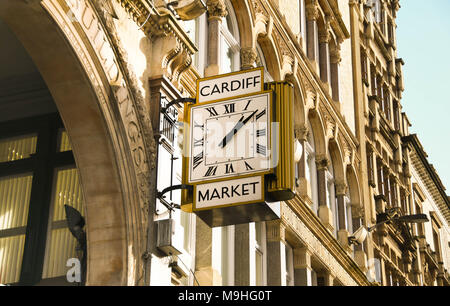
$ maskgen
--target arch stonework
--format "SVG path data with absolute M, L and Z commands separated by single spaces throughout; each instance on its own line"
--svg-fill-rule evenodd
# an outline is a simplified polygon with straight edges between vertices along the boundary
M 96 5 L 102 8 L 101 2 L 74 0 L 36 0 L 26 1 L 6 0 L 0 2 L 0 16 L 20 40 L 37 66 L 51 93 L 71 140 L 75 159 L 80 175 L 85 207 L 88 256 L 87 269 L 87 285 L 138 285 L 143 279 L 143 262 L 141 258 L 146 246 L 149 181 L 150 173 L 155 166 L 154 155 L 154 144 L 150 122 L 146 117 L 145 106 L 123 62 L 123 56 L 114 45 L 114 33 L 108 32 L 105 25 L 105 11 L 98 11 Z

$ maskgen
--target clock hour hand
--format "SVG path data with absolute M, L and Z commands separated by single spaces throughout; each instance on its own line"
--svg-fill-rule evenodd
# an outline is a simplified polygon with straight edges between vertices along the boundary
M 244 120 L 244 116 L 243 115 L 235 126 L 223 139 L 219 144 L 219 148 L 220 147 L 224 148 L 227 144 L 239 130 L 240 129 L 255 115 L 258 110 L 255 110 L 253 113 L 246 118 Z

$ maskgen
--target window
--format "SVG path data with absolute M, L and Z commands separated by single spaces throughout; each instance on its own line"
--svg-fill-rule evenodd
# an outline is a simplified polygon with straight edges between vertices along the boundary
M 307 177 L 309 184 L 308 186 L 309 190 L 309 194 L 311 195 L 311 199 L 313 203 L 313 210 L 317 215 L 318 211 L 318 195 L 317 176 L 316 161 L 315 157 L 314 136 L 311 124 L 308 122 L 308 131 L 307 141 L 305 142 L 306 164 L 306 169 L 305 173 Z
M 265 286 L 267 281 L 266 274 L 266 233 L 265 222 L 257 222 L 255 223 L 250 223 L 250 281 L 250 285 L 255 286 Z
M 388 88 L 385 84 L 383 87 L 383 91 L 382 95 L 383 101 L 382 103 L 385 105 L 383 105 L 384 115 L 385 115 L 387 120 L 389 121 L 391 120 L 390 103 L 390 93 Z
M 294 277 L 293 258 L 293 250 L 291 246 L 287 243 L 285 243 L 285 265 L 286 267 L 285 272 L 286 286 L 294 286 Z
M 196 67 L 201 76 L 203 76 L 204 68 L 205 68 L 207 44 L 207 21 L 206 14 L 202 14 L 202 15 L 193 20 L 185 21 L 183 22 L 185 31 L 188 35 L 192 42 L 194 42 L 198 49 L 197 53 L 193 55 L 192 62 L 193 60 L 193 66 Z
M 373 15 L 375 19 L 375 22 L 380 23 L 382 19 L 382 11 L 381 4 L 380 0 L 371 0 L 369 3 L 371 4 L 372 8 Z
M 158 173 L 157 184 L 158 190 L 162 190 L 167 187 L 182 184 L 182 149 L 179 144 L 180 142 L 180 132 L 176 123 L 180 111 L 173 105 L 165 113 L 160 115 L 160 134 L 164 136 L 161 141 L 158 151 Z M 175 226 L 173 240 L 179 242 L 181 254 L 177 256 L 179 260 L 179 265 L 186 271 L 194 268 L 194 262 L 192 256 L 194 247 L 193 244 L 195 220 L 195 216 L 178 209 L 169 213 L 166 207 L 157 200 L 157 213 L 163 218 L 172 218 L 175 222 Z M 179 203 L 181 196 L 181 190 L 174 190 L 166 194 L 167 200 Z M 176 279 L 175 283 L 185 285 L 189 285 L 193 284 L 194 280 L 191 273 L 187 273 L 189 276 Z M 163 99 L 163 107 L 170 101 Z
M 367 146 L 367 158 L 368 176 L 369 183 L 372 187 L 373 186 L 375 182 L 374 177 L 374 169 L 373 154 L 372 150 Z
M 443 258 L 442 250 L 441 246 L 440 231 L 442 224 L 439 219 L 435 211 L 430 211 L 433 242 L 433 248 L 436 255 L 437 262 L 441 262 Z
M 367 60 L 367 56 L 364 50 L 362 48 L 361 51 L 361 66 L 362 80 L 365 85 L 368 86 L 369 82 L 368 75 Z
M 306 28 L 306 17 L 305 4 L 305 0 L 299 0 L 300 16 L 300 34 L 303 39 L 303 42 L 306 42 L 306 37 L 307 33 Z
M 0 124 L 0 130 L 9 132 L 0 136 L 0 200 L 2 204 L 0 208 L 0 277 L 1 283 L 10 283 L 30 285 L 41 284 L 51 284 L 62 285 L 67 284 L 65 277 L 67 270 L 66 264 L 68 259 L 78 257 L 75 249 L 76 241 L 67 228 L 64 206 L 66 204 L 76 209 L 83 215 L 83 200 L 80 182 L 68 136 L 58 115 L 53 114 Z
M 371 92 L 372 96 L 376 96 L 377 94 L 377 88 L 376 71 L 375 67 L 372 63 L 370 66 L 371 80 L 371 87 L 372 91 Z
M 333 219 L 334 225 L 333 223 L 334 233 L 335 237 L 337 237 L 338 227 L 339 222 L 338 221 L 338 211 L 336 197 L 335 187 L 335 183 L 333 167 L 332 159 L 331 158 L 329 154 L 328 157 L 327 155 L 329 162 L 330 160 L 330 165 L 327 170 L 325 174 L 326 178 L 326 195 L 327 205 L 330 209 L 334 217 Z
M 397 131 L 401 130 L 400 129 L 399 110 L 399 104 L 395 99 L 393 102 L 393 117 L 394 129 Z
M 383 165 L 381 159 L 377 159 L 377 169 L 378 187 L 378 191 L 380 195 L 385 195 L 384 191 L 385 177 L 384 179 Z
M 228 0 L 226 2 L 228 13 L 226 17 L 222 18 L 222 22 L 220 30 L 220 42 L 219 47 L 220 65 L 220 69 L 221 73 L 226 73 L 239 70 L 240 68 L 240 57 L 239 32 L 236 20 L 233 9 Z

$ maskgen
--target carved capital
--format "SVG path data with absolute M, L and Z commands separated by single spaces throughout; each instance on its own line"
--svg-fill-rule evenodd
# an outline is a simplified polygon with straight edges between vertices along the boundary
M 280 220 L 276 220 L 274 221 L 270 221 L 266 222 L 266 233 L 267 241 L 272 242 L 284 241 L 285 239 L 285 228 L 284 224 L 282 224 Z
M 241 54 L 240 52 L 241 58 L 241 68 L 244 69 L 248 69 L 253 68 L 255 63 L 256 63 L 258 55 L 256 49 L 252 47 L 249 47 L 245 48 L 241 48 Z
M 319 171 L 328 170 L 328 168 L 330 165 L 331 164 L 330 161 L 327 156 L 323 155 L 317 155 L 316 158 L 316 162 L 317 170 Z
M 302 247 L 304 248 L 295 248 L 293 251 L 293 261 L 294 269 L 303 269 L 308 268 L 306 269 L 311 269 L 311 251 L 306 247 Z
M 330 39 L 331 39 L 331 35 L 329 31 L 327 29 L 325 32 L 319 33 L 319 43 L 323 44 L 324 43 L 329 43 Z
M 334 48 L 330 50 L 330 62 L 333 64 L 340 63 L 342 59 L 341 57 L 341 53 L 339 48 Z
M 336 181 L 335 185 L 336 191 L 336 196 L 342 196 L 346 195 L 348 190 L 348 186 L 346 182 L 344 181 Z
M 306 13 L 306 17 L 308 21 L 314 21 L 318 19 L 319 13 L 319 9 L 318 11 L 319 5 L 317 0 L 312 0 L 306 4 L 305 9 Z
M 210 20 L 212 18 L 220 18 L 225 17 L 229 14 L 228 13 L 226 6 L 223 0 L 208 0 L 206 4 L 207 4 L 207 9 Z
M 301 142 L 307 141 L 307 138 L 309 131 L 307 126 L 303 125 L 304 126 L 296 126 L 294 130 L 295 139 L 297 139 Z

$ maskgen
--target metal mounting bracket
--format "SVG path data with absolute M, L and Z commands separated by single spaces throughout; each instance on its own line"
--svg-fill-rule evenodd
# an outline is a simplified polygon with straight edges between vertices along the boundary
M 160 192 L 158 191 L 156 197 L 160 200 L 162 204 L 168 208 L 170 210 L 180 209 L 181 205 L 173 203 L 169 203 L 165 198 L 164 194 L 171 191 L 175 190 L 179 190 L 186 189 L 190 191 L 194 190 L 193 189 L 193 185 L 183 184 L 178 184 L 180 185 L 175 185 L 168 187 L 164 189 Z

